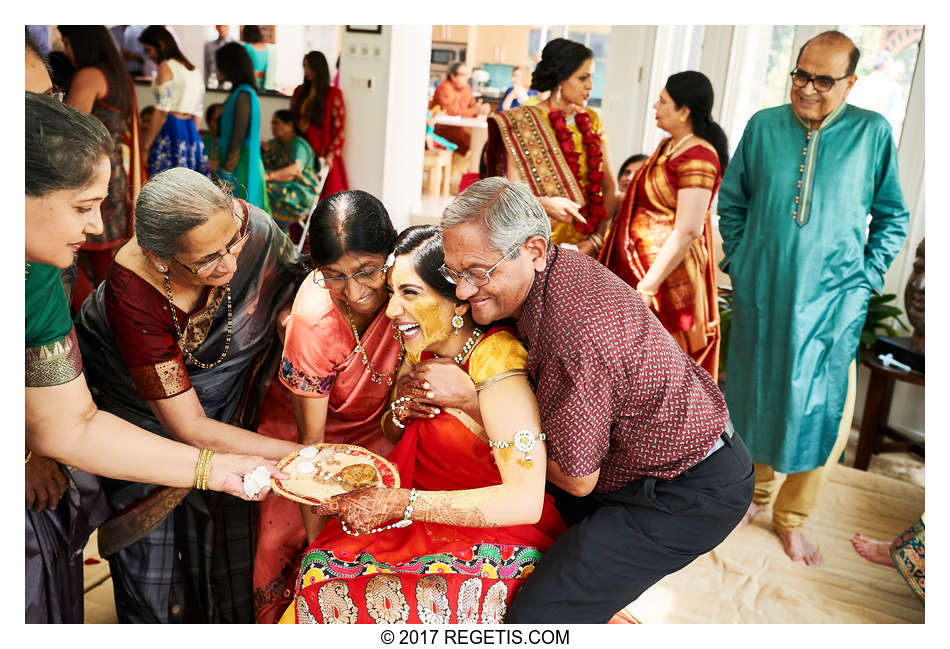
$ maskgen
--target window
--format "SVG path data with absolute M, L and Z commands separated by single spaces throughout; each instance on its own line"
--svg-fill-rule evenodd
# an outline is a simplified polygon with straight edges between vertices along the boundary
M 899 143 L 912 80 L 916 64 L 920 40 L 923 32 L 923 26 L 879 26 L 843 25 L 839 28 L 853 40 L 862 53 L 856 71 L 859 78 L 846 99 L 852 105 L 882 113 L 891 125 L 895 141 Z
M 788 93 L 789 73 L 794 65 L 793 46 L 796 28 L 791 25 L 770 26 L 737 26 L 734 32 L 732 52 L 727 85 L 720 113 L 723 117 L 720 123 L 728 138 L 730 154 L 734 153 L 746 124 L 753 114 L 759 110 L 788 103 Z
M 586 27 L 573 30 L 568 26 L 542 26 L 531 30 L 529 37 L 529 57 L 535 61 L 539 60 L 543 46 L 555 38 L 562 37 L 584 44 L 594 52 L 594 65 L 593 86 L 588 104 L 593 107 L 600 107 L 603 98 L 604 84 L 606 77 L 607 54 L 610 32 L 610 26 L 595 28 Z M 597 28 L 601 31 L 592 31 Z
M 646 111 L 643 144 L 640 151 L 652 152 L 667 135 L 657 127 L 653 107 L 666 83 L 667 78 L 675 73 L 687 70 L 699 70 L 704 27 L 700 25 L 672 26 L 657 26 L 648 106 Z

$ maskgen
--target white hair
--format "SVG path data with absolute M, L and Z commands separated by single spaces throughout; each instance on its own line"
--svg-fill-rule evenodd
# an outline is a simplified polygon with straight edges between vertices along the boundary
M 232 210 L 230 193 L 219 187 L 205 175 L 184 167 L 173 167 L 152 177 L 142 188 L 136 201 L 135 214 L 135 230 L 138 243 L 144 249 L 150 251 L 160 258 L 167 259 L 179 252 L 181 237 L 190 230 L 206 222 L 213 213 Z
M 479 217 L 489 232 L 492 244 L 498 251 L 503 253 L 535 236 L 540 236 L 549 242 L 551 235 L 550 222 L 542 206 L 526 184 L 518 182 L 512 182 L 502 177 L 490 177 L 475 182 L 449 204 L 444 211 L 440 224 L 443 231 Z

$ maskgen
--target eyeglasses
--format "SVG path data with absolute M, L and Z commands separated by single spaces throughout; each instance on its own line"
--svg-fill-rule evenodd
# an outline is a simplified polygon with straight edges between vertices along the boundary
M 506 252 L 501 259 L 490 268 L 486 270 L 475 268 L 459 272 L 449 268 L 443 263 L 439 269 L 444 278 L 453 285 L 457 285 L 461 278 L 463 278 L 472 285 L 478 287 L 489 284 L 491 274 L 499 264 L 511 255 L 511 253 L 519 249 L 522 244 L 517 244 Z
M 225 256 L 230 255 L 236 258 L 239 253 L 248 239 L 250 232 L 248 214 L 247 212 L 240 219 L 241 226 L 233 241 L 227 245 L 225 254 L 218 254 L 213 258 L 195 269 L 179 261 L 173 256 L 170 258 L 193 275 L 200 275 L 209 272 L 222 261 Z M 238 219 L 238 215 L 234 214 L 235 219 Z
M 810 81 L 817 92 L 826 92 L 832 89 L 838 81 L 848 78 L 851 74 L 836 78 L 826 75 L 811 76 L 806 72 L 796 68 L 790 74 L 793 85 L 799 88 L 805 88 Z
M 58 101 L 63 102 L 65 94 L 64 90 L 56 86 L 51 86 L 48 90 L 43 93 L 44 94 L 52 97 Z
M 328 290 L 339 292 L 344 292 L 347 282 L 351 279 L 364 286 L 370 287 L 374 287 L 380 283 L 385 277 L 385 267 L 380 267 L 360 271 L 350 276 L 344 275 L 333 277 L 326 277 L 314 275 L 313 280 L 317 285 Z

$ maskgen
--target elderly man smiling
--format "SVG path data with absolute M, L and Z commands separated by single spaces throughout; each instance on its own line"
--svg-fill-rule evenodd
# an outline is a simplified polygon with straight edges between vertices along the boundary
M 846 35 L 832 30 L 818 35 L 803 46 L 791 75 L 790 104 L 763 110 L 751 117 L 720 188 L 718 207 L 725 259 L 721 265 L 732 277 L 734 302 L 725 394 L 735 425 L 746 435 L 755 465 L 755 496 L 744 523 L 749 521 L 774 499 L 772 524 L 790 558 L 797 563 L 816 566 L 822 561 L 819 549 L 806 541 L 799 530 L 815 505 L 821 489 L 847 443 L 854 406 L 856 351 L 871 291 L 883 288 L 884 274 L 905 239 L 908 217 L 899 183 L 896 149 L 888 122 L 882 115 L 844 103 L 855 80 L 859 51 Z M 789 474 L 782 485 L 775 471 Z
M 526 372 L 537 394 L 549 454 L 548 477 L 558 508 L 570 528 L 556 541 L 517 596 L 505 619 L 508 623 L 604 622 L 662 577 L 676 571 L 719 544 L 740 520 L 752 497 L 753 472 L 750 456 L 729 424 L 725 402 L 709 375 L 685 355 L 631 287 L 590 257 L 550 245 L 550 221 L 528 186 L 494 176 L 475 183 L 449 205 L 442 218 L 445 276 L 456 284 L 456 298 L 469 301 L 475 321 L 481 324 L 514 317 L 528 350 Z

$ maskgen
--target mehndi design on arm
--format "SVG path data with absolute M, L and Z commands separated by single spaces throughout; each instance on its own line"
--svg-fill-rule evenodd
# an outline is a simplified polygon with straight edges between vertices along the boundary
M 483 512 L 478 508 L 477 497 L 467 498 L 465 494 L 455 493 L 435 493 L 429 492 L 415 504 L 415 511 L 419 519 L 446 525 L 468 527 L 490 527 Z

